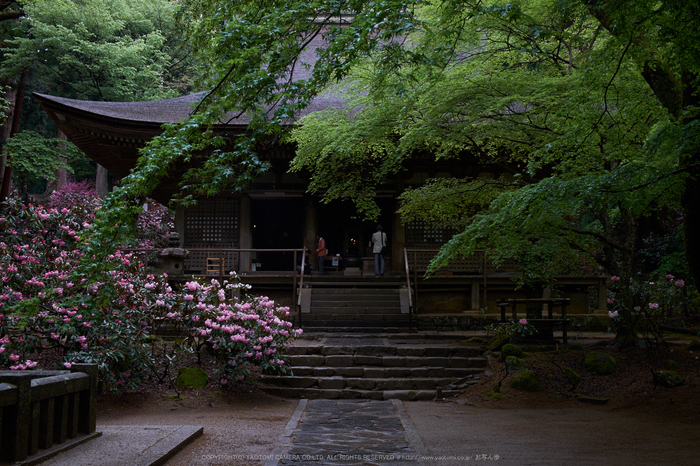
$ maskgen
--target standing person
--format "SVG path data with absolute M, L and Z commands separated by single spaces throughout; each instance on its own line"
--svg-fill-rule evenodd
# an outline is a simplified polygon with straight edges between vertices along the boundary
M 318 266 L 319 274 L 322 275 L 324 274 L 324 265 L 325 257 L 327 254 L 326 244 L 324 238 L 318 232 L 316 236 L 317 246 Z
M 371 240 L 374 257 L 375 276 L 384 275 L 385 267 L 384 249 L 387 245 L 387 237 L 386 233 L 382 231 L 382 226 L 377 224 L 377 231 L 372 236 Z

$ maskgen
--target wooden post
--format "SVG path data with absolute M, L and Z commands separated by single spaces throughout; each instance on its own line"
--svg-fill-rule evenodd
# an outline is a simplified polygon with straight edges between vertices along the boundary
M 11 409 L 5 408 L 3 415 L 8 417 L 8 423 L 4 425 L 10 427 L 9 432 L 3 432 L 2 446 L 0 444 L 0 460 L 8 462 L 14 462 L 23 460 L 28 457 L 29 439 L 30 404 L 31 394 L 31 382 L 33 375 L 29 373 L 19 373 L 15 374 L 6 374 L 0 375 L 0 381 L 14 385 L 18 388 L 17 395 L 17 404 Z
M 79 406 L 78 431 L 84 434 L 89 434 L 96 431 L 97 403 L 98 375 L 98 366 L 94 364 L 88 364 L 76 363 L 71 366 L 71 372 L 81 372 L 87 374 L 90 378 L 90 389 L 80 393 Z

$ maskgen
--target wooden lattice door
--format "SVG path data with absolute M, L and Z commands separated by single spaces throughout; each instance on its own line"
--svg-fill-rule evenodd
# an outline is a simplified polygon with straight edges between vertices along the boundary
M 185 263 L 185 271 L 204 273 L 207 269 L 207 259 L 218 255 L 224 259 L 226 266 L 226 272 L 238 269 L 238 255 L 231 252 L 217 254 L 216 250 L 239 248 L 240 202 L 239 198 L 201 199 L 197 204 L 187 209 L 185 217 L 185 248 L 190 250 L 190 254 Z

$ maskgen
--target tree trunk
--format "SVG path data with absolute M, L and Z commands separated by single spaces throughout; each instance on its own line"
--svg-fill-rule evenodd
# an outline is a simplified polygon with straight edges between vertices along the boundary
M 66 167 L 62 167 L 57 169 L 56 179 L 55 190 L 59 190 L 68 183 L 68 171 Z M 67 138 L 63 132 L 59 129 L 57 133 L 57 138 L 62 140 L 66 140 Z M 65 149 L 65 144 L 61 143 L 63 149 Z M 66 162 L 65 158 L 60 159 L 64 162 Z
M 11 117 L 7 119 L 10 122 L 9 129 L 6 140 L 8 139 L 18 132 L 22 103 L 28 77 L 28 71 L 24 70 L 21 75 L 14 94 L 14 104 L 11 109 Z M 2 175 L 2 186 L 0 189 L 0 202 L 2 202 L 9 197 L 12 172 L 12 165 L 5 160 Z
M 636 327 L 636 315 L 633 308 L 635 304 L 630 287 L 634 264 L 637 222 L 635 218 L 629 210 L 620 207 L 621 223 L 616 231 L 622 240 L 622 247 L 620 252 L 619 269 L 619 276 L 618 289 L 616 293 L 616 298 L 620 304 L 622 323 L 618 328 L 616 333 L 615 342 L 616 348 L 621 349 L 627 347 L 636 346 L 639 340 Z

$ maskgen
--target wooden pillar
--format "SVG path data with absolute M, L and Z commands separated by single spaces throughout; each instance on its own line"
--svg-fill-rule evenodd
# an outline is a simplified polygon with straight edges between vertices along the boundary
M 387 239 L 390 245 L 390 261 L 389 266 L 391 271 L 396 272 L 401 272 L 405 270 L 403 259 L 403 251 L 405 244 L 405 229 L 401 221 L 400 215 L 396 211 L 396 206 L 394 206 L 392 217 L 392 222 L 391 229 L 392 237 Z
M 311 196 L 305 196 L 305 213 L 304 232 L 303 236 L 304 240 L 304 246 L 308 248 L 311 253 L 310 258 L 311 264 L 317 264 L 317 257 L 315 253 L 316 249 L 316 235 L 318 227 L 318 223 L 316 215 L 317 211 L 315 198 Z
M 240 201 L 239 244 L 241 249 L 252 249 L 252 223 L 251 200 L 249 196 L 241 196 Z M 251 253 L 247 252 L 240 253 L 240 258 L 238 266 L 238 270 L 241 272 L 247 272 L 251 270 Z
M 174 229 L 179 235 L 179 243 L 178 247 L 183 248 L 185 247 L 186 229 L 186 212 L 185 207 L 181 205 L 177 205 L 175 208 Z
M 98 196 L 103 199 L 107 196 L 109 192 L 108 179 L 108 170 L 104 167 L 98 164 L 97 163 L 96 182 L 96 191 Z

